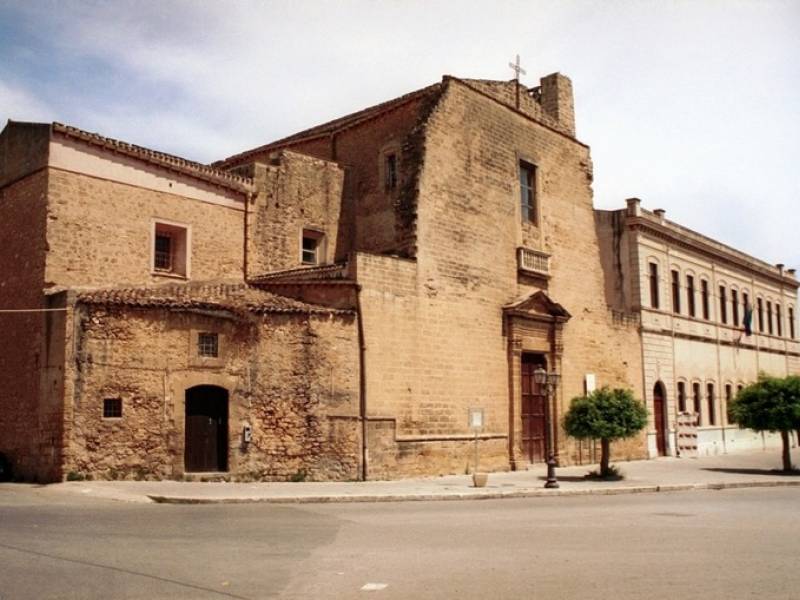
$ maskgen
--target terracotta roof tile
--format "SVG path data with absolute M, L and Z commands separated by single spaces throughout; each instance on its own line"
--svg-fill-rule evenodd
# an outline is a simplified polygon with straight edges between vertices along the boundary
M 255 189 L 252 179 L 240 176 L 214 167 L 191 161 L 179 157 L 103 136 L 60 123 L 54 122 L 52 126 L 52 131 L 96 146 L 135 158 L 221 186 L 241 192 L 250 192 Z
M 252 287 L 246 284 L 207 282 L 203 283 L 179 284 L 155 287 L 127 288 L 108 288 L 78 292 L 77 301 L 84 304 L 105 305 L 116 305 L 147 308 L 162 308 L 178 310 L 187 309 L 221 309 L 240 314 L 245 313 L 293 313 L 316 314 L 348 314 L 353 311 L 335 309 L 307 303 Z
M 367 120 L 395 107 L 438 90 L 442 87 L 440 82 L 384 102 L 347 115 L 255 148 L 237 154 L 211 164 L 215 166 L 230 166 L 238 164 L 251 156 L 272 150 L 311 138 L 320 137 Z

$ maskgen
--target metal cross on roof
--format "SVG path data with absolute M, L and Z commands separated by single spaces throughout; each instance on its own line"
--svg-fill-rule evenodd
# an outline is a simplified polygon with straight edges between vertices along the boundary
M 509 67 L 515 72 L 515 81 L 516 85 L 515 102 L 516 107 L 518 110 L 520 105 L 519 98 L 519 78 L 520 74 L 526 74 L 526 72 L 520 65 L 520 58 L 517 53 L 515 63 L 509 63 Z
M 509 63 L 509 67 L 515 72 L 515 79 L 518 84 L 519 82 L 519 78 L 520 74 L 526 75 L 526 71 L 520 66 L 520 57 L 517 53 L 515 63 Z

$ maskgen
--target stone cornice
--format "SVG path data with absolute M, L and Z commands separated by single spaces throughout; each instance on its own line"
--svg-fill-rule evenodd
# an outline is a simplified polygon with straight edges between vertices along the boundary
M 627 216 L 627 225 L 631 230 L 643 232 L 682 248 L 699 253 L 726 264 L 768 280 L 779 285 L 787 286 L 796 290 L 800 284 L 796 279 L 776 272 L 774 267 L 757 259 L 734 250 L 726 251 L 722 244 L 711 245 L 713 241 L 698 234 L 689 236 L 688 231 L 681 231 L 670 225 L 651 220 L 645 216 Z

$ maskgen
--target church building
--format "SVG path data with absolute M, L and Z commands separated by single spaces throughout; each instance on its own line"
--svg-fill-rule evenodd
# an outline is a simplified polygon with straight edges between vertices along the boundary
M 760 372 L 800 373 L 800 350 L 794 336 L 797 281 L 792 270 L 768 265 L 648 212 L 634 199 L 621 211 L 594 210 L 590 148 L 576 137 L 571 81 L 555 72 L 530 89 L 518 83 L 445 77 L 433 85 L 206 166 L 57 123 L 35 124 L 8 121 L 0 139 L 0 319 L 7 341 L 0 350 L 0 448 L 20 478 L 53 481 L 69 478 L 228 478 L 234 480 L 331 480 L 386 479 L 471 471 L 477 439 L 481 470 L 523 469 L 553 454 L 560 464 L 593 462 L 597 447 L 565 437 L 560 422 L 572 398 L 602 385 L 629 387 L 647 404 L 652 417 L 649 432 L 614 446 L 619 460 L 677 453 L 676 415 L 700 412 L 700 451 L 716 452 L 763 442 L 724 423 L 724 401 Z M 748 299 L 759 304 L 765 329 L 739 340 L 738 321 Z M 536 383 L 544 372 L 555 386 Z M 677 270 L 678 291 L 668 287 Z M 668 301 L 687 298 L 683 309 Z

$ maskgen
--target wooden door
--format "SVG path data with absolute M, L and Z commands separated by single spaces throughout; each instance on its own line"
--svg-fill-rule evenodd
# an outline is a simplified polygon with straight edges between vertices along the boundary
M 665 407 L 665 395 L 663 385 L 660 381 L 654 386 L 654 422 L 656 433 L 656 443 L 658 456 L 665 456 L 667 452 L 666 443 L 666 430 Z
M 533 372 L 538 368 L 546 368 L 545 356 L 532 354 L 522 354 L 521 374 L 522 380 L 521 384 L 522 396 L 521 416 L 522 420 L 522 444 L 524 457 L 531 462 L 544 462 L 546 458 L 547 438 L 546 417 L 547 399 L 543 389 L 534 381 Z
M 227 470 L 227 431 L 228 427 L 227 390 L 213 386 L 199 386 L 187 390 L 186 396 L 185 443 L 185 468 L 187 472 L 218 472 Z

